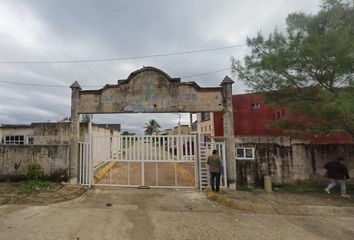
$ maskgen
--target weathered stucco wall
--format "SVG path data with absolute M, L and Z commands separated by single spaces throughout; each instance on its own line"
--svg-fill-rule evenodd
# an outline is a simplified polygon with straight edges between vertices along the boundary
M 68 175 L 69 153 L 69 145 L 0 145 L 0 179 L 14 179 L 23 178 L 26 176 L 28 165 L 33 162 L 35 162 L 41 165 L 44 171 L 45 176 L 56 179 L 66 179 Z
M 287 137 L 274 137 L 270 138 L 262 137 L 238 137 L 236 140 L 236 147 L 255 147 L 255 160 L 237 160 L 237 174 L 238 184 L 253 184 L 259 186 L 263 186 L 263 175 L 271 175 L 273 184 L 288 184 L 311 179 L 316 180 L 321 180 L 324 170 L 323 166 L 328 162 L 333 160 L 337 157 L 343 157 L 352 177 L 354 177 L 354 144 L 307 144 L 293 141 Z
M 65 122 L 61 123 L 32 123 L 34 135 L 33 133 L 34 144 L 40 145 L 44 145 L 69 144 L 70 138 L 70 122 Z M 92 130 L 92 134 L 95 136 L 111 136 L 111 130 L 101 127 L 93 125 Z M 82 142 L 88 141 L 88 123 L 83 121 L 80 125 L 80 137 L 79 141 Z M 120 132 L 112 131 L 114 136 L 120 135 Z
M 70 135 L 70 123 L 68 122 L 64 122 L 62 123 L 34 123 L 32 124 L 34 131 L 34 144 L 46 144 L 50 145 L 59 144 L 67 144 L 69 143 Z
M 136 112 L 197 112 L 223 111 L 221 88 L 202 88 L 193 82 L 180 82 L 180 78 L 172 78 L 162 71 L 152 67 L 145 67 L 130 74 L 127 80 L 119 80 L 118 85 L 106 85 L 102 90 L 80 91 L 78 113 L 103 113 Z

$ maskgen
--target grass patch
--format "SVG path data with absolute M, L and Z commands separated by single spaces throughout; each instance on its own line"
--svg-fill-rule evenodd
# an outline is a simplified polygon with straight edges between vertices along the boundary
M 324 189 L 327 185 L 320 184 L 313 182 L 298 182 L 298 183 L 286 185 L 278 186 L 273 186 L 273 191 L 284 192 L 295 192 L 293 193 L 300 192 L 305 192 L 303 193 L 310 192 L 315 192 L 324 193 Z M 352 185 L 347 185 L 347 193 L 353 196 L 354 190 L 354 186 Z M 338 183 L 332 190 L 331 188 L 331 193 L 340 193 L 340 187 Z
M 299 183 L 288 185 L 286 185 L 274 187 L 273 188 L 274 191 L 283 192 L 302 193 L 319 192 L 323 192 L 323 189 L 324 187 L 315 183 L 309 183 L 301 182 L 303 183 Z
M 52 188 L 55 184 L 54 182 L 41 180 L 29 180 L 22 183 L 21 183 L 20 187 L 20 191 L 26 193 L 30 193 L 48 189 Z
M 0 205 L 4 205 L 9 204 L 11 203 L 11 199 L 10 198 L 7 198 L 3 199 L 1 202 L 0 200 Z
M 239 191 L 245 191 L 250 192 L 255 190 L 254 186 L 246 185 L 237 185 L 236 189 Z
M 346 198 L 346 200 L 352 204 L 354 204 L 354 197 L 352 194 L 350 198 Z

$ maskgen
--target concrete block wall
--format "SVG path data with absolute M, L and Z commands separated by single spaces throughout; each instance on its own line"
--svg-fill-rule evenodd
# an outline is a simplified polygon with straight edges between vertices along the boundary
M 69 161 L 69 145 L 0 145 L 0 180 L 13 179 L 20 179 L 25 178 L 27 173 L 27 169 L 29 164 L 35 162 L 41 165 L 44 171 L 44 175 L 49 178 L 60 180 L 66 180 L 68 175 Z
M 236 147 L 255 147 L 255 160 L 236 160 L 237 181 L 239 185 L 250 185 L 263 186 L 263 176 L 268 175 L 272 177 L 273 184 L 290 184 L 298 181 L 315 180 L 321 179 L 325 171 L 323 167 L 326 163 L 333 160 L 337 157 L 342 157 L 346 159 L 345 164 L 350 172 L 352 178 L 354 175 L 354 144 L 307 144 L 303 142 L 294 141 L 287 137 L 239 137 L 235 139 Z
M 34 133 L 33 134 L 34 140 L 34 144 L 40 145 L 44 145 L 69 144 L 70 138 L 70 122 L 60 122 L 56 123 L 32 123 Z M 80 125 L 80 141 L 84 142 L 87 140 L 88 128 L 88 123 L 82 122 Z

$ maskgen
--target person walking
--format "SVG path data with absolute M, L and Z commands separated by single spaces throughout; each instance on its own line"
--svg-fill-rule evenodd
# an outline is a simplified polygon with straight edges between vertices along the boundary
M 330 180 L 330 182 L 328 186 L 324 189 L 327 194 L 330 194 L 330 190 L 338 183 L 340 184 L 341 196 L 346 198 L 350 197 L 346 192 L 346 180 L 349 180 L 349 176 L 347 167 L 343 164 L 344 159 L 340 157 L 339 157 L 334 161 L 332 161 L 328 163 L 323 167 L 328 170 L 327 171 L 327 175 Z
M 220 158 L 217 154 L 217 150 L 213 150 L 212 155 L 209 156 L 207 160 L 207 164 L 209 165 L 210 179 L 210 183 L 212 191 L 220 192 L 219 191 L 220 181 L 221 168 L 221 163 Z M 214 180 L 215 182 L 215 188 L 214 185 Z

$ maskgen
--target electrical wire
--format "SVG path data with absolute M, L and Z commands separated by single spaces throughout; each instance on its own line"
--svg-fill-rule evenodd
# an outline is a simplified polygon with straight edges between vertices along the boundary
M 195 77 L 200 76 L 207 75 L 215 73 L 222 72 L 233 69 L 231 68 L 223 68 L 225 69 L 221 69 L 208 72 L 201 73 L 190 75 L 188 75 L 181 77 L 182 79 Z
M 0 64 L 65 64 L 80 63 L 97 62 L 101 62 L 118 61 L 125 60 L 142 59 L 160 57 L 179 55 L 189 54 L 196 53 L 209 52 L 240 47 L 246 46 L 246 44 L 239 44 L 237 45 L 227 46 L 215 48 L 203 49 L 187 51 L 175 52 L 157 54 L 147 55 L 136 56 L 124 57 L 112 58 L 92 59 L 74 60 L 52 61 L 0 61 Z
M 30 86 L 43 87 L 57 87 L 57 88 L 61 87 L 65 87 L 66 88 L 70 86 L 58 85 L 41 84 L 29 83 L 16 82 L 0 80 L 0 83 L 2 83 L 14 85 Z
M 60 88 L 67 88 L 70 86 L 64 85 L 60 85 L 42 84 L 31 83 L 15 82 L 3 80 L 0 80 L 0 83 L 2 83 L 14 85 L 26 86 L 41 87 Z M 189 75 L 182 76 L 181 79 L 189 78 L 206 75 L 212 74 L 229 70 L 231 70 L 231 68 L 223 68 L 225 69 L 220 69 L 212 71 L 201 73 L 200 73 Z M 84 87 L 91 88 L 96 87 L 102 87 L 102 85 L 84 85 L 80 87 Z

